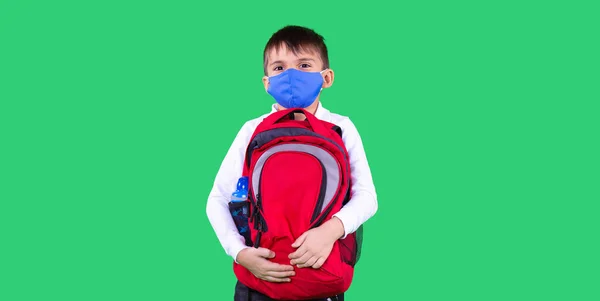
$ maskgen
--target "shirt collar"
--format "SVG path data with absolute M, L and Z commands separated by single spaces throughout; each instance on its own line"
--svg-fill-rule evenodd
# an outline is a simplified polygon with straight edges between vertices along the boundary
M 319 100 L 318 105 L 315 113 L 315 117 L 319 118 L 318 119 L 330 122 L 331 117 L 330 115 L 330 111 L 323 107 L 321 102 Z M 273 113 L 277 111 L 277 104 L 273 104 L 271 108 L 272 108 L 271 113 Z

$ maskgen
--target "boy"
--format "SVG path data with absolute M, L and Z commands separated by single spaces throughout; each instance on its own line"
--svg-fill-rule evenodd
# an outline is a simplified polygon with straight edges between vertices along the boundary
M 298 268 L 319 268 L 328 257 L 335 241 L 353 232 L 376 213 L 378 205 L 372 177 L 359 133 L 348 117 L 332 113 L 322 106 L 320 100 L 320 91 L 331 86 L 334 80 L 334 72 L 330 69 L 327 49 L 322 36 L 307 28 L 298 26 L 286 26 L 272 35 L 264 50 L 264 73 L 263 82 L 265 89 L 276 101 L 269 113 L 245 123 L 235 138 L 222 163 L 209 196 L 206 211 L 211 224 L 226 253 L 260 279 L 273 282 L 290 281 L 294 275 L 294 265 Z M 238 232 L 228 208 L 229 198 L 241 174 L 245 151 L 252 134 L 263 118 L 278 110 L 284 110 L 288 108 L 303 108 L 318 118 L 335 124 L 342 129 L 343 140 L 349 154 L 351 170 L 352 189 L 350 201 L 331 219 L 319 226 L 306 232 L 292 245 L 297 251 L 288 255 L 291 264 L 285 266 L 268 261 L 275 256 L 269 249 L 247 247 L 242 236 Z M 237 282 L 234 300 L 272 300 L 264 295 Z M 343 294 L 325 299 L 326 300 L 343 300 Z M 301 113 L 296 118 L 303 119 Z

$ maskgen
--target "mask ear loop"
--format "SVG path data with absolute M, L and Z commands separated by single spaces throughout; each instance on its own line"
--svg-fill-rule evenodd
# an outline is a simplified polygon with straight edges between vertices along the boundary
M 325 70 L 320 71 L 321 76 L 323 73 L 324 72 L 330 69 L 328 68 L 323 69 Z M 320 93 L 323 89 L 323 88 L 322 86 L 320 89 Z

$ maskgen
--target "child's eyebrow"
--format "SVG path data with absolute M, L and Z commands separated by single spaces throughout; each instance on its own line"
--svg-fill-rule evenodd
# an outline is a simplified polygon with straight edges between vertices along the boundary
M 280 60 L 276 60 L 278 61 L 275 61 L 269 64 L 270 66 L 273 65 L 280 64 L 284 63 Z
M 298 61 L 310 61 L 314 62 L 315 60 L 311 58 L 299 58 Z

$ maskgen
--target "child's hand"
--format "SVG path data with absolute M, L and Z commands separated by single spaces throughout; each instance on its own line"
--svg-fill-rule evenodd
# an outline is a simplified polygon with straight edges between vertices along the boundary
M 237 262 L 254 274 L 257 278 L 271 282 L 290 282 L 290 277 L 295 275 L 294 268 L 289 265 L 281 265 L 268 260 L 270 258 L 274 258 L 276 254 L 272 251 L 264 248 L 245 248 L 237 254 Z
M 299 237 L 291 246 L 298 249 L 295 252 L 289 255 L 292 265 L 297 265 L 299 268 L 310 267 L 317 269 L 321 267 L 328 257 L 336 240 L 343 236 L 344 232 L 344 228 L 342 223 L 338 218 L 333 218 L 319 227 L 311 229 Z

